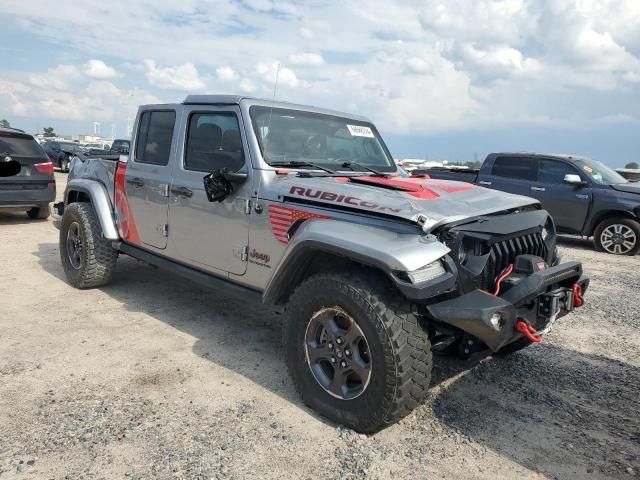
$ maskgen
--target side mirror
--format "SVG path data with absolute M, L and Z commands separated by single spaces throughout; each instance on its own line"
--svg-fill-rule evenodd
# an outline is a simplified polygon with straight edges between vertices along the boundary
M 230 172 L 226 169 L 219 169 L 207 175 L 203 178 L 205 192 L 209 201 L 212 202 L 216 201 L 221 202 L 234 191 L 234 184 L 242 184 L 248 177 L 248 173 Z
M 582 180 L 582 179 L 579 175 L 575 174 L 566 174 L 563 180 L 565 183 L 577 186 L 586 185 L 586 182 Z

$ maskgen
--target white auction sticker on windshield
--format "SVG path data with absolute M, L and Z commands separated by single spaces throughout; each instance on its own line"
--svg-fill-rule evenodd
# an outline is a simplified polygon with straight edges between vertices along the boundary
M 347 125 L 347 127 L 352 136 L 374 138 L 374 135 L 370 127 L 365 126 L 351 125 Z

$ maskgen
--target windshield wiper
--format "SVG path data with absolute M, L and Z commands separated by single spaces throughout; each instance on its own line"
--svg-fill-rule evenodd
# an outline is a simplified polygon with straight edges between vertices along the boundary
M 269 162 L 271 166 L 281 166 L 297 168 L 298 167 L 309 167 L 324 171 L 331 174 L 335 174 L 336 172 L 332 170 L 314 163 L 305 161 L 277 161 L 273 162 Z
M 353 167 L 357 167 L 365 170 L 370 172 L 374 174 L 374 176 L 386 177 L 389 175 L 387 174 L 379 171 L 370 167 L 354 162 L 348 161 L 346 161 L 342 163 L 342 167 L 345 168 L 349 168 L 354 171 Z

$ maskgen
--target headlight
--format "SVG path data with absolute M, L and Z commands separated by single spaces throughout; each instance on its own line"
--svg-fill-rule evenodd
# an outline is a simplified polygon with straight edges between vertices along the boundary
M 440 260 L 438 260 L 416 270 L 408 272 L 406 272 L 407 276 L 411 282 L 411 283 L 416 284 L 423 283 L 434 279 L 445 274 L 446 272 Z

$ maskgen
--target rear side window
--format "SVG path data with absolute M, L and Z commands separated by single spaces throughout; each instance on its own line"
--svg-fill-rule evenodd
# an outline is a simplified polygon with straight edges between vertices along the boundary
M 185 153 L 184 163 L 185 169 L 206 172 L 211 172 L 218 169 L 227 169 L 233 172 L 238 171 L 244 164 L 244 153 L 238 120 L 236 114 L 231 112 L 217 112 L 215 113 L 195 113 L 190 116 Z
M 578 171 L 571 165 L 566 163 L 554 160 L 541 159 L 539 162 L 537 178 L 538 182 L 550 184 L 563 184 L 565 175 L 570 174 L 579 175 Z
M 492 175 L 502 177 L 524 180 L 528 180 L 532 179 L 531 171 L 533 163 L 532 159 L 524 157 L 497 157 L 494 162 L 492 169 Z
M 23 134 L 16 133 L 0 132 L 0 156 L 4 157 L 11 155 L 21 156 L 40 157 L 45 156 L 42 147 L 31 136 Z
M 136 147 L 135 161 L 141 163 L 146 163 L 164 166 L 168 164 L 169 160 L 176 115 L 174 111 L 146 111 L 141 115 Z

